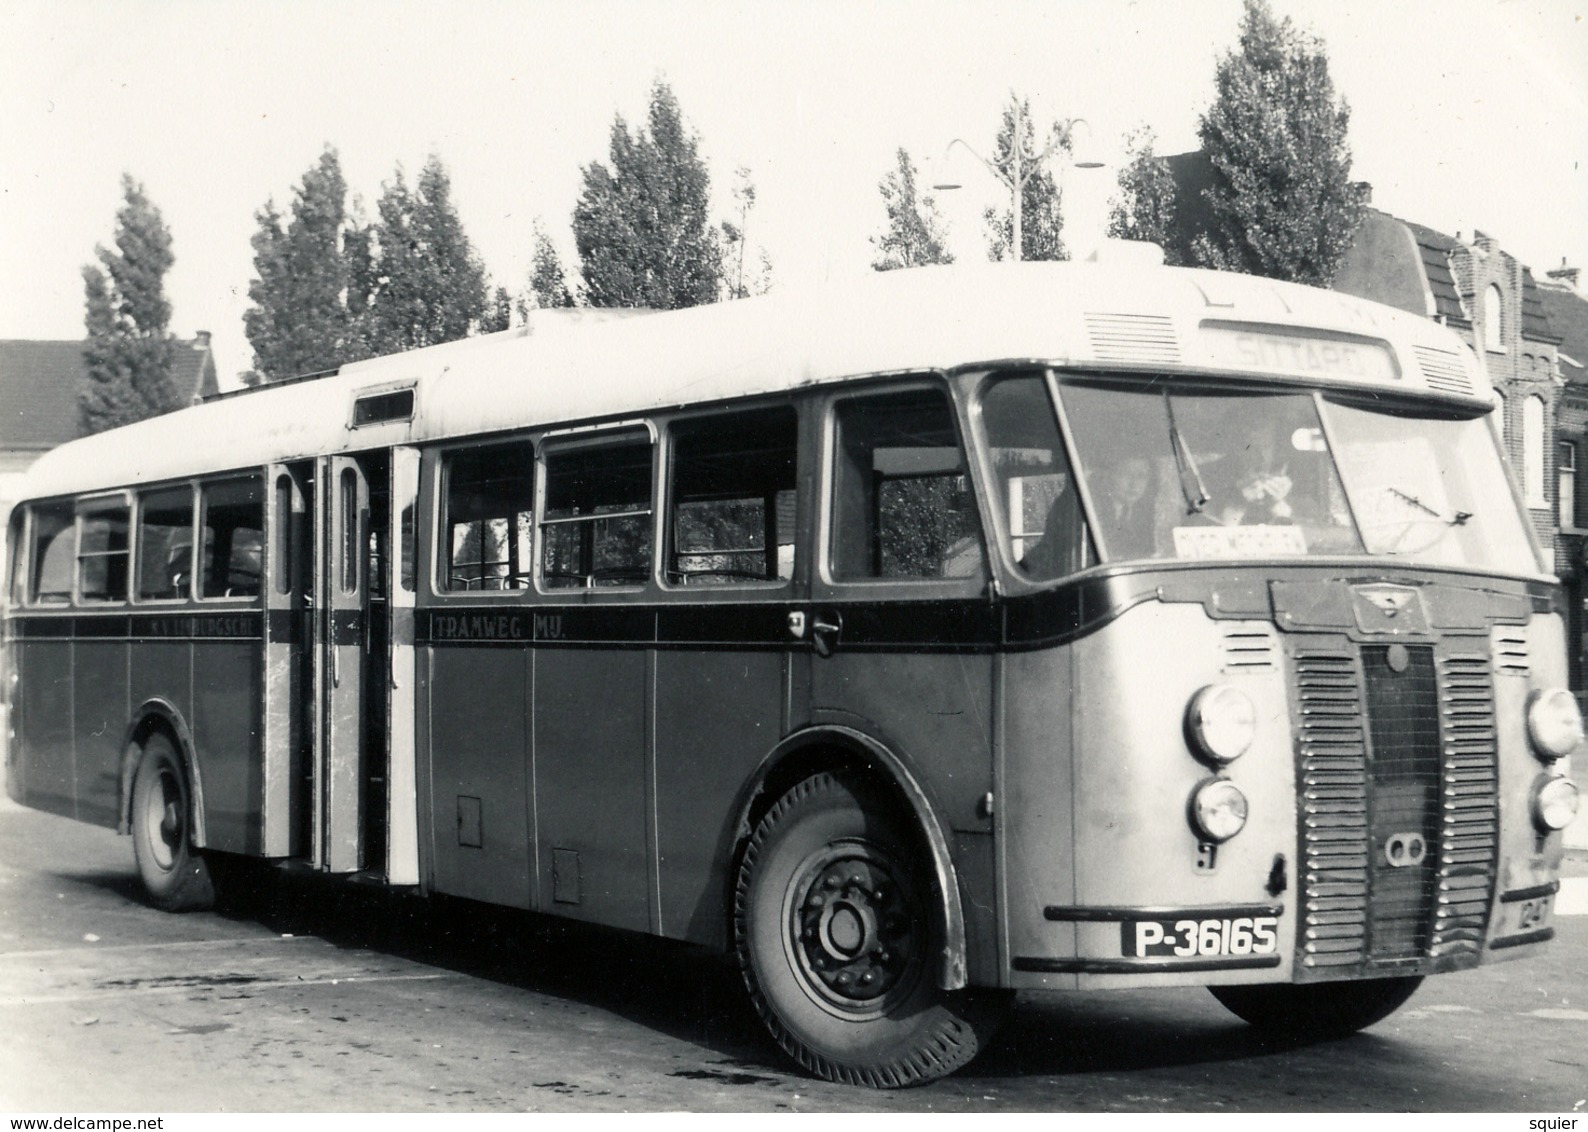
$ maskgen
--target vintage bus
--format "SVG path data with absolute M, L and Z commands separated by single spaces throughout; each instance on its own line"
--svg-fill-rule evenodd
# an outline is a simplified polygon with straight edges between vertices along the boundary
M 202 906 L 241 856 L 661 935 L 736 954 L 753 1004 L 785 1051 L 815 1075 L 879 1087 L 927 1081 L 969 1061 L 1016 991 L 1204 985 L 1247 1022 L 1273 1030 L 1337 1036 L 1385 1018 L 1429 975 L 1532 954 L 1550 939 L 1564 828 L 1578 806 L 1567 763 L 1583 732 L 1567 679 L 1562 603 L 1502 458 L 1481 363 L 1450 332 L 1426 319 L 1326 291 L 1227 274 L 1098 262 L 924 269 L 692 310 L 607 319 L 598 313 L 342 367 L 337 374 L 238 394 L 64 446 L 37 462 L 11 523 L 4 662 L 11 719 L 7 787 L 21 804 L 128 832 L 149 898 L 168 910 Z

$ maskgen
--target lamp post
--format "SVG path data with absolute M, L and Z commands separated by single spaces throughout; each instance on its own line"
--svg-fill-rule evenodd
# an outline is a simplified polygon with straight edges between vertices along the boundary
M 1022 260 L 1023 228 L 1023 188 L 1061 146 L 1067 148 L 1076 125 L 1089 125 L 1084 118 L 1071 118 L 1057 124 L 1047 145 L 1038 153 L 1025 134 L 1027 122 L 1025 108 L 1019 100 L 1014 100 L 1013 128 L 1008 144 L 994 151 L 992 159 L 985 158 L 963 139 L 956 138 L 948 144 L 946 153 L 951 152 L 956 145 L 963 148 L 1011 190 L 1012 227 L 1011 254 L 1015 261 Z M 1102 162 L 1073 160 L 1069 163 L 1078 168 L 1093 169 L 1102 167 Z M 934 184 L 933 189 L 951 190 L 963 187 L 956 181 Z

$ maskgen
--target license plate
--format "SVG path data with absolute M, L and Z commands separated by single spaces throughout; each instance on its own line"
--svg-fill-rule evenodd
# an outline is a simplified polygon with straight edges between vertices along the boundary
M 1277 950 L 1277 916 L 1123 921 L 1121 925 L 1122 954 L 1127 957 L 1213 957 L 1272 954 Z

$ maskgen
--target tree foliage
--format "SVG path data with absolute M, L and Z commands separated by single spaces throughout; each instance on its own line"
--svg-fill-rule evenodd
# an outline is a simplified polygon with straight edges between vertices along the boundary
M 254 369 L 262 379 L 269 381 L 328 370 L 365 355 L 355 313 L 348 309 L 349 259 L 343 242 L 348 236 L 347 190 L 336 149 L 328 146 L 296 187 L 286 224 L 272 199 L 255 215 L 259 226 L 252 239 L 256 277 L 249 286 L 250 307 L 244 315 L 245 330 L 254 352 Z
M 721 221 L 723 248 L 722 277 L 723 297 L 730 300 L 766 293 L 771 287 L 771 260 L 764 247 L 751 241 L 749 235 L 749 218 L 756 205 L 756 190 L 750 169 L 741 165 L 736 171 L 732 196 L 734 207 L 733 219 Z
M 1039 143 L 1036 128 L 1030 117 L 1029 100 L 1012 98 L 1003 111 L 1002 122 L 993 147 L 993 161 L 1006 171 L 1005 177 L 1013 177 L 1015 146 L 1021 147 L 1020 174 L 1025 180 L 1021 195 L 1021 258 L 1027 260 L 1066 260 L 1069 256 L 1062 239 L 1062 193 L 1050 170 L 1052 161 L 1070 161 L 1070 138 L 1062 123 L 1051 126 L 1047 140 Z M 1013 245 L 1013 208 L 990 207 L 984 211 L 989 257 L 994 260 L 1008 259 Z M 1024 159 L 1026 154 L 1040 156 L 1052 144 L 1049 160 L 1032 165 Z M 1016 139 L 1016 118 L 1020 121 L 1020 137 Z M 1015 191 L 1011 180 L 1009 187 L 1011 194 Z
M 1213 166 L 1213 184 L 1204 192 L 1207 220 L 1191 239 L 1192 257 L 1203 265 L 1326 286 L 1354 236 L 1363 211 L 1362 189 L 1350 181 L 1349 106 L 1335 95 L 1322 43 L 1295 28 L 1289 18 L 1276 19 L 1266 0 L 1246 0 L 1238 45 L 1217 65 L 1215 101 L 1198 123 L 1203 150 Z
M 666 83 L 658 81 L 651 90 L 647 127 L 632 135 L 620 114 L 612 124 L 609 168 L 597 161 L 583 168 L 583 189 L 573 217 L 573 229 L 588 303 L 598 307 L 645 307 L 671 309 L 715 301 L 721 282 L 721 249 L 708 217 L 710 181 L 708 171 L 698 152 L 698 139 L 686 129 L 678 102 Z
M 1156 243 L 1165 250 L 1165 263 L 1176 265 L 1186 262 L 1176 226 L 1176 188 L 1173 175 L 1166 161 L 1154 154 L 1155 138 L 1150 128 L 1142 127 L 1127 137 L 1127 149 L 1131 156 L 1118 175 L 1119 193 L 1111 203 L 1107 233 L 1108 237 Z
M 560 257 L 554 245 L 538 220 L 535 226 L 535 236 L 531 275 L 529 282 L 529 297 L 536 309 L 573 307 L 575 303 L 574 297 L 568 285 Z
M 85 348 L 86 377 L 78 392 L 79 421 L 85 435 L 168 412 L 183 404 L 170 378 L 175 346 L 168 329 L 172 310 L 164 292 L 164 278 L 174 261 L 171 236 L 158 209 L 148 198 L 143 185 L 128 175 L 122 175 L 123 203 L 116 215 L 115 250 L 96 246 L 97 265 L 84 266 L 87 341 Z
M 946 235 L 932 195 L 920 195 L 917 186 L 917 167 L 907 150 L 901 146 L 896 152 L 896 168 L 887 174 L 878 184 L 887 215 L 888 227 L 882 235 L 870 237 L 876 254 L 872 265 L 878 272 L 908 267 L 953 263 L 953 257 L 946 247 Z
M 409 189 L 400 167 L 384 187 L 367 240 L 355 240 L 349 277 L 359 285 L 352 305 L 363 307 L 360 320 L 365 346 L 376 355 L 452 341 L 476 332 L 491 317 L 486 272 L 467 237 L 451 199 L 450 178 L 438 157 L 432 155 L 426 162 L 413 189 Z

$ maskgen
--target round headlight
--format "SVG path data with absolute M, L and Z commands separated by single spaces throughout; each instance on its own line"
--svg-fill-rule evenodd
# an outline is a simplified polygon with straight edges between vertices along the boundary
M 1206 841 L 1214 843 L 1225 842 L 1240 832 L 1246 823 L 1248 810 L 1247 800 L 1242 792 L 1228 779 L 1212 778 L 1200 783 L 1191 797 L 1190 816 L 1194 830 Z
M 1584 739 L 1583 720 L 1574 696 L 1567 690 L 1559 688 L 1535 692 L 1530 699 L 1527 711 L 1528 733 L 1537 753 L 1547 760 L 1563 757 L 1571 753 Z
M 1562 829 L 1573 822 L 1579 807 L 1579 793 L 1574 783 L 1564 776 L 1553 776 L 1544 778 L 1536 789 L 1533 802 L 1533 816 L 1538 827 L 1545 832 Z
M 1203 688 L 1192 697 L 1187 710 L 1187 728 L 1196 752 L 1218 765 L 1227 764 L 1245 752 L 1254 740 L 1256 731 L 1256 709 L 1250 696 L 1230 684 L 1214 684 Z

